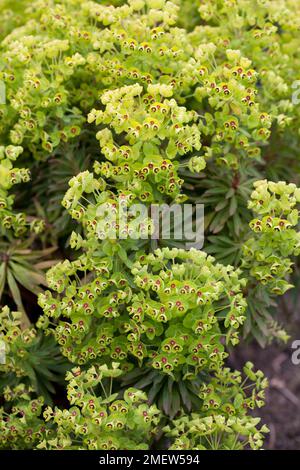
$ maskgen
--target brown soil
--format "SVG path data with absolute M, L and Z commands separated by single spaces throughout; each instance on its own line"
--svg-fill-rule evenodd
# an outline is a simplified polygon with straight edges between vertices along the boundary
M 266 394 L 266 404 L 263 408 L 256 410 L 255 414 L 261 417 L 263 422 L 267 424 L 270 430 L 264 446 L 265 449 L 271 449 L 300 450 L 300 365 L 294 365 L 292 362 L 292 354 L 294 351 L 291 347 L 294 340 L 300 340 L 300 324 L 299 305 L 300 289 L 297 289 L 298 299 L 293 302 L 288 298 L 282 299 L 283 301 L 278 309 L 281 311 L 280 318 L 282 324 L 287 325 L 286 329 L 290 336 L 289 342 L 285 345 L 278 345 L 274 344 L 263 349 L 255 343 L 248 345 L 240 344 L 238 348 L 233 348 L 231 361 L 233 366 L 240 369 L 246 361 L 250 361 L 254 363 L 255 367 L 261 369 L 269 379 L 270 386 Z

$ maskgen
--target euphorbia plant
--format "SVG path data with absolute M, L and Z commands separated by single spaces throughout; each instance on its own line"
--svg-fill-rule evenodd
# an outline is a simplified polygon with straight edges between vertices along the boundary
M 263 404 L 267 380 L 248 363 L 244 369 L 244 376 L 227 368 L 228 348 L 237 345 L 241 335 L 256 338 L 262 345 L 275 338 L 286 339 L 286 335 L 270 313 L 276 298 L 292 287 L 289 278 L 295 256 L 299 255 L 298 213 L 299 193 L 297 175 L 293 183 L 284 182 L 282 154 L 291 162 L 300 139 L 296 130 L 300 112 L 289 100 L 290 89 L 298 74 L 298 5 L 293 1 L 203 1 L 177 0 L 79 1 L 75 0 L 21 2 L 23 7 L 1 0 L 7 22 L 2 28 L 0 75 L 6 90 L 6 103 L 0 105 L 0 221 L 4 239 L 1 271 L 2 299 L 12 307 L 1 310 L 1 339 L 6 345 L 7 363 L 0 366 L 5 375 L 1 380 L 4 405 L 1 412 L 2 448 L 134 449 L 161 446 L 177 449 L 261 448 L 266 430 L 249 411 Z M 151 204 L 182 204 L 186 202 L 204 202 L 206 239 L 203 250 L 187 248 L 183 240 L 151 239 L 154 228 L 149 212 Z M 9 278 L 5 254 L 10 244 L 47 256 L 57 244 L 62 260 L 47 272 L 48 290 L 39 295 L 39 305 L 43 311 L 34 326 L 21 324 L 14 303 L 20 310 L 27 289 L 38 295 L 37 278 L 20 255 L 22 277 Z M 61 381 L 62 372 L 67 369 L 69 407 L 42 407 L 56 391 L 51 382 Z M 140 203 L 147 209 L 140 218 L 133 208 Z M 25 269 L 36 281 L 31 283 Z M 298 171 L 297 159 L 291 167 Z
M 148 204 L 174 198 L 176 202 L 184 199 L 178 191 L 182 183 L 176 173 L 177 157 L 199 143 L 199 132 L 195 126 L 178 124 L 178 115 L 184 123 L 194 116 L 178 105 L 174 99 L 155 102 L 146 95 L 142 102 L 137 100 L 143 88 L 139 86 L 129 86 L 104 93 L 102 100 L 106 107 L 104 111 L 93 110 L 89 115 L 88 120 L 107 124 L 118 134 L 124 133 L 129 144 L 119 147 L 111 131 L 106 126 L 97 133 L 103 153 L 108 160 L 94 165 L 98 178 L 86 171 L 71 180 L 63 204 L 74 218 L 82 222 L 85 236 L 72 234 L 71 243 L 75 249 L 83 248 L 84 253 L 73 261 L 63 261 L 48 272 L 48 285 L 60 295 L 53 295 L 49 291 L 40 297 L 40 304 L 47 315 L 39 320 L 39 325 L 53 332 L 63 352 L 73 363 L 84 364 L 93 362 L 106 364 L 116 360 L 121 361 L 122 374 L 136 367 L 151 367 L 171 377 L 173 381 L 182 383 L 181 392 L 169 398 L 171 405 L 162 404 L 164 411 L 172 415 L 180 413 L 180 405 L 185 403 L 184 393 L 189 395 L 187 381 L 193 382 L 201 377 L 203 382 L 209 382 L 211 375 L 222 374 L 226 354 L 223 344 L 238 343 L 238 328 L 243 323 L 246 304 L 240 289 L 247 284 L 233 268 L 215 264 L 214 259 L 195 249 L 190 250 L 162 248 L 151 251 L 151 243 L 147 245 L 143 239 L 134 240 L 138 225 L 134 217 L 123 227 L 128 237 L 110 238 L 115 222 L 114 217 L 120 206 L 130 207 L 136 199 Z M 147 216 L 138 227 L 151 235 L 151 224 Z M 214 409 L 222 405 L 218 395 L 211 397 L 209 408 Z M 157 93 L 172 95 L 172 90 L 158 84 Z M 146 116 L 148 107 L 159 116 L 160 120 Z M 181 129 L 172 151 L 174 129 Z M 66 319 L 58 322 L 54 330 L 50 324 L 62 316 Z M 198 388 L 198 396 L 200 403 L 202 397 Z M 147 91 L 155 91 L 149 86 Z

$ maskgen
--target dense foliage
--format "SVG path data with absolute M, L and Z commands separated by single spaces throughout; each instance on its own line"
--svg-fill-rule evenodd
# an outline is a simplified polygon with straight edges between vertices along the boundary
M 253 339 L 263 346 L 274 340 L 287 341 L 287 334 L 276 321 L 276 299 L 292 287 L 293 266 L 300 251 L 299 213 L 300 189 L 298 157 L 300 110 L 295 94 L 300 63 L 300 12 L 298 0 L 98 0 L 28 0 L 16 1 L 0 0 L 2 20 L 0 31 L 0 81 L 4 95 L 0 105 L 0 210 L 1 232 L 0 285 L 0 340 L 6 355 L 0 362 L 0 447 L 6 449 L 36 448 L 41 449 L 237 449 L 262 447 L 267 428 L 252 410 L 263 405 L 267 379 L 248 361 L 241 372 L 230 369 L 230 350 L 243 338 Z M 184 241 L 149 238 L 154 228 L 147 213 L 142 219 L 129 210 L 139 201 L 149 208 L 151 204 L 203 203 L 205 207 L 205 241 L 203 249 L 187 249 Z M 122 210 L 131 214 L 125 226 L 117 219 Z

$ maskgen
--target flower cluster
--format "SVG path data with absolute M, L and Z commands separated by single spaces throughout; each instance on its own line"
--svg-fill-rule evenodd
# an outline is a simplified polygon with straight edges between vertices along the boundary
M 68 382 L 67 389 L 68 399 L 71 405 L 69 409 L 63 409 L 47 407 L 43 414 L 46 423 L 54 424 L 56 428 L 55 435 L 51 429 L 46 431 L 45 437 L 37 447 L 41 449 L 75 449 L 108 450 L 129 449 L 127 450 L 148 449 L 156 431 L 156 427 L 160 419 L 160 413 L 155 405 L 149 406 L 147 402 L 147 396 L 142 392 L 133 388 L 126 389 L 122 398 L 118 398 L 118 393 L 111 394 L 112 379 L 123 373 L 118 367 L 119 363 L 112 363 L 111 370 L 106 366 L 94 366 L 84 371 L 78 367 L 71 370 L 66 377 Z
M 238 62 L 242 56 L 247 57 L 249 65 L 256 71 L 250 71 L 250 75 L 257 75 L 259 80 L 256 99 L 263 107 L 268 109 L 275 131 L 271 135 L 271 148 L 266 150 L 267 161 L 272 162 L 272 168 L 270 174 L 274 175 L 274 164 L 281 177 L 286 177 L 286 170 L 289 165 L 298 167 L 297 142 L 300 114 L 298 102 L 299 92 L 298 79 L 299 57 L 297 52 L 299 48 L 299 4 L 294 1 L 289 2 L 282 0 L 265 0 L 256 2 L 240 0 L 230 2 L 223 0 L 216 2 L 212 0 L 196 1 L 198 7 L 202 25 L 196 26 L 191 34 L 194 42 L 201 42 L 208 39 L 217 47 L 219 57 L 229 56 Z M 240 63 L 239 73 L 246 78 L 248 74 L 248 67 Z M 278 147 L 285 163 L 284 167 L 277 153 Z M 294 92 L 296 100 L 292 99 Z
M 253 364 L 248 362 L 243 369 L 247 379 L 243 381 L 240 372 L 231 372 L 227 368 L 215 376 L 210 383 L 203 385 L 200 394 L 203 401 L 199 413 L 181 417 L 173 421 L 172 425 L 165 428 L 166 433 L 174 440 L 170 449 L 181 450 L 195 449 L 200 450 L 221 450 L 240 450 L 247 446 L 253 449 L 259 449 L 263 444 L 264 434 L 269 431 L 265 424 L 258 429 L 259 419 L 248 415 L 246 409 L 263 406 L 264 402 L 264 393 L 267 383 L 261 371 L 253 371 Z M 247 392 L 251 386 L 251 393 Z
M 173 371 L 181 370 L 183 375 L 191 380 L 202 370 L 216 370 L 222 366 L 227 354 L 224 350 L 224 342 L 234 344 L 238 343 L 238 329 L 243 322 L 246 303 L 240 290 L 245 284 L 245 280 L 239 278 L 239 272 L 230 267 L 226 267 L 214 263 L 214 259 L 195 249 L 188 251 L 164 248 L 156 250 L 153 254 L 138 256 L 131 269 L 132 276 L 111 273 L 108 260 L 102 258 L 101 265 L 96 266 L 94 270 L 88 272 L 82 258 L 72 262 L 64 262 L 52 268 L 48 273 L 49 285 L 61 295 L 57 297 L 48 291 L 40 296 L 39 302 L 45 313 L 38 323 L 43 328 L 49 327 L 49 319 L 60 319 L 54 330 L 55 337 L 63 352 L 72 362 L 82 364 L 97 358 L 97 363 L 105 364 L 113 360 L 124 362 L 124 371 L 130 367 L 128 363 L 136 358 L 141 365 L 145 362 L 168 374 L 173 375 Z M 84 271 L 85 281 L 80 279 L 80 271 Z M 222 332 L 221 325 L 226 328 L 226 332 Z M 79 281 L 71 280 L 76 275 Z
M 249 208 L 259 216 L 250 222 L 251 229 L 255 232 L 256 236 L 251 238 L 244 244 L 243 249 L 244 254 L 243 261 L 243 266 L 249 270 L 250 275 L 266 286 L 272 294 L 281 295 L 292 286 L 285 280 L 288 274 L 292 272 L 291 268 L 293 263 L 290 257 L 300 255 L 300 234 L 294 229 L 298 224 L 299 212 L 295 205 L 300 202 L 300 191 L 295 184 L 282 182 L 275 183 L 262 180 L 254 183 L 255 189 L 252 193 L 249 203 Z
M 2 57 L 4 66 L 0 74 L 0 78 L 6 86 L 6 105 L 0 105 L 2 134 L 15 145 L 21 144 L 29 148 L 36 158 L 44 158 L 53 152 L 60 145 L 77 136 L 80 132 L 84 122 L 83 114 L 97 101 L 98 94 L 97 88 L 104 89 L 109 86 L 133 82 L 150 83 L 161 74 L 161 67 L 176 72 L 178 62 L 181 63 L 180 55 L 185 54 L 188 47 L 185 31 L 176 29 L 179 34 L 175 37 L 170 31 L 174 25 L 177 6 L 170 2 L 162 1 L 155 8 L 146 2 L 131 2 L 120 7 L 104 6 L 91 1 L 77 2 L 70 0 L 62 0 L 58 5 L 53 2 L 36 2 L 33 18 L 29 19 L 20 30 L 16 30 L 7 35 L 3 43 L 3 52 Z M 179 88 L 181 84 L 174 73 L 168 81 L 170 72 L 166 72 L 166 80 Z M 142 65 L 146 55 L 152 66 L 144 74 Z M 169 96 L 169 85 L 162 84 L 164 95 Z M 136 22 L 142 17 L 143 27 L 136 31 Z M 25 11 L 30 18 L 32 13 L 30 3 Z M 159 28 L 154 28 L 160 16 L 162 24 Z M 139 13 L 146 7 L 147 14 Z
M 20 385 L 24 385 L 38 396 L 43 394 L 42 398 L 45 403 L 51 401 L 50 394 L 54 392 L 53 384 L 57 382 L 62 383 L 65 372 L 68 368 L 65 359 L 61 356 L 57 345 L 51 337 L 44 337 L 32 325 L 28 326 L 24 324 L 24 312 L 13 312 L 6 306 L 0 310 L 0 395 L 5 394 L 5 390 L 9 387 L 14 388 Z
M 30 222 L 29 221 L 24 213 L 15 213 L 13 210 L 14 195 L 10 194 L 10 189 L 16 184 L 30 181 L 30 174 L 29 169 L 14 167 L 14 163 L 23 151 L 22 146 L 9 145 L 7 146 L 0 146 L 0 218 L 1 226 L 6 230 L 12 229 L 16 236 L 20 236 L 26 229 L 29 225 L 31 230 L 37 233 L 41 232 L 43 230 L 44 224 L 42 220 L 35 218 Z
M 241 332 L 263 344 L 271 338 L 287 339 L 269 312 L 276 296 L 283 294 L 291 287 L 292 266 L 300 250 L 297 204 L 300 200 L 298 156 L 300 109 L 292 95 L 299 73 L 299 6 L 296 0 L 101 0 L 21 0 L 17 2 L 0 1 L 3 23 L 0 29 L 0 221 L 4 242 L 1 249 L 0 288 L 4 306 L 0 313 L 0 339 L 5 347 L 5 363 L 0 363 L 0 446 L 4 448 L 81 449 L 147 449 L 162 437 L 158 445 L 178 449 L 220 449 L 261 448 L 266 430 L 252 414 L 252 410 L 263 405 L 266 379 L 247 362 L 243 375 L 226 367 L 230 348 L 239 342 Z M 187 249 L 182 241 L 151 237 L 155 228 L 150 216 L 152 205 L 177 205 L 186 201 L 205 204 L 205 250 Z M 53 382 L 62 381 L 66 373 L 69 407 L 52 406 Z M 14 304 L 21 310 L 32 308 L 25 328 Z M 48 290 L 43 291 L 40 270 L 47 269 Z M 53 247 L 59 246 L 59 261 L 52 259 Z M 43 315 L 34 303 L 37 295 Z M 141 214 L 135 206 L 142 204 L 145 211 Z M 30 262 L 36 262 L 36 270 L 30 269 Z
M 194 249 L 187 251 L 165 248 L 148 255 L 141 255 L 138 261 L 134 263 L 132 271 L 135 283 L 144 293 L 139 293 L 133 297 L 133 303 L 129 311 L 135 323 L 146 321 L 167 327 L 164 334 L 164 338 L 159 338 L 160 346 L 158 351 L 153 351 L 153 367 L 169 373 L 178 368 L 183 368 L 187 377 L 193 376 L 203 369 L 217 369 L 223 364 L 223 360 L 227 355 L 224 351 L 222 336 L 224 336 L 225 342 L 234 344 L 238 343 L 238 336 L 236 332 L 245 319 L 244 314 L 246 303 L 241 293 L 241 287 L 245 282 L 239 278 L 239 272 L 234 271 L 231 267 L 225 267 L 214 263 L 214 259 L 201 252 Z M 138 346 L 140 335 L 136 330 L 135 340 Z M 220 329 L 220 323 L 224 325 L 227 331 L 223 334 Z
M 88 121 L 108 126 L 101 129 L 96 136 L 99 140 L 102 152 L 109 162 L 95 163 L 95 172 L 106 179 L 110 178 L 115 181 L 116 187 L 126 188 L 142 201 L 152 200 L 155 186 L 163 195 L 176 199 L 179 195 L 183 180 L 178 177 L 178 163 L 174 161 L 177 156 L 182 156 L 191 151 L 201 149 L 200 132 L 198 127 L 195 123 L 197 116 L 194 112 L 189 112 L 183 107 L 178 105 L 174 99 L 165 99 L 164 96 L 171 96 L 173 92 L 172 87 L 160 84 L 147 86 L 147 94 L 142 94 L 143 90 L 142 86 L 136 84 L 105 92 L 101 99 L 105 107 L 104 111 L 92 110 L 88 117 Z M 117 135 L 123 133 L 130 146 L 125 145 L 120 146 L 114 141 L 112 131 Z M 165 88 L 169 89 L 167 94 Z
M 8 386 L 4 389 L 5 408 L 0 406 L 0 449 L 17 450 L 31 449 L 39 443 L 45 434 L 46 427 L 44 421 L 41 417 L 43 402 L 43 397 L 32 398 L 32 389 L 26 388 L 24 384 L 20 384 L 12 388 Z
M 26 363 L 30 354 L 30 348 L 36 339 L 36 329 L 32 328 L 21 329 L 20 324 L 21 326 L 22 313 L 18 312 L 11 312 L 7 305 L 1 309 L 0 314 L 1 323 L 0 324 L 0 339 L 4 345 L 4 349 L 2 352 L 4 356 L 4 360 L 0 364 L 0 371 L 8 375 L 13 372 L 17 377 L 27 376 L 28 372 L 28 368 L 26 367 Z

